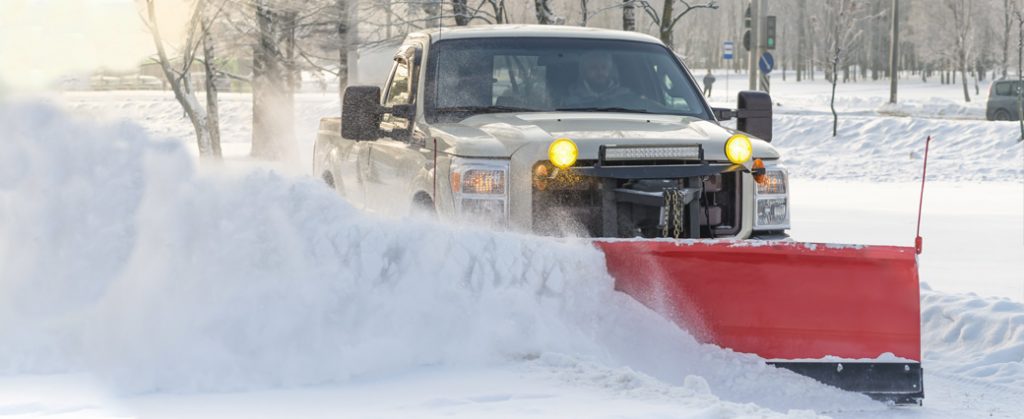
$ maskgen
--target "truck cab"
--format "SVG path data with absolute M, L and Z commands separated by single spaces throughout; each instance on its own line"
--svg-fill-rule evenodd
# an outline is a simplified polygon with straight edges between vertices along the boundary
M 395 54 L 390 76 L 384 86 L 349 86 L 344 93 L 341 118 L 323 118 L 315 145 L 313 171 L 354 205 L 389 214 L 428 213 L 444 218 L 545 235 L 617 238 L 782 238 L 789 227 L 788 175 L 771 140 L 771 99 L 762 92 L 740 92 L 736 109 L 713 109 L 704 99 L 681 59 L 655 38 L 638 33 L 588 28 L 520 25 L 495 25 L 411 33 Z M 719 121 L 737 117 L 737 129 L 724 128 Z

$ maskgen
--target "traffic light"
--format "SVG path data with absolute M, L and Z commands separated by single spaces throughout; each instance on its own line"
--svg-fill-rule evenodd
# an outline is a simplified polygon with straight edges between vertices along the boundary
M 766 48 L 769 50 L 774 50 L 776 46 L 776 16 L 766 16 Z
M 750 41 L 751 43 L 751 10 L 749 4 L 745 11 L 744 20 L 744 26 L 746 29 L 743 36 L 743 46 L 748 52 L 751 48 Z

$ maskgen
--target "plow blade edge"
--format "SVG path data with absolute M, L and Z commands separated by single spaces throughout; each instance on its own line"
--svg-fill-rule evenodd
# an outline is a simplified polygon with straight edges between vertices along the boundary
M 900 403 L 918 402 L 923 396 L 920 362 L 920 312 L 918 272 L 914 248 L 887 246 L 844 246 L 787 242 L 731 241 L 612 240 L 594 243 L 605 253 L 608 270 L 615 279 L 617 288 L 690 331 L 697 339 L 739 352 L 756 354 L 777 365 L 841 388 Z

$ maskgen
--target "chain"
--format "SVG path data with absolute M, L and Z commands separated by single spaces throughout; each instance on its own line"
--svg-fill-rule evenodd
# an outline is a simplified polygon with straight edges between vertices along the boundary
M 679 239 L 681 235 L 682 219 L 682 206 L 680 202 L 680 194 L 678 190 L 674 190 L 672 194 L 673 198 L 672 199 L 672 210 L 674 221 L 674 238 Z
M 663 192 L 665 202 L 664 207 L 664 221 L 662 235 L 663 238 L 669 238 L 669 232 L 670 216 L 669 211 L 671 211 L 671 197 L 672 195 L 670 190 L 665 189 Z

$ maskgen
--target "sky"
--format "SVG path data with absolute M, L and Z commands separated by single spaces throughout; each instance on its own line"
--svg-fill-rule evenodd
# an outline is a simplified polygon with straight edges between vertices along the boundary
M 124 69 L 134 68 L 154 53 L 153 42 L 140 17 L 140 6 L 133 0 L 0 0 L 0 84 L 16 89 L 37 89 L 51 85 L 62 77 L 73 74 L 89 74 L 97 68 Z M 189 0 L 158 0 L 158 14 L 172 41 L 178 36 L 189 7 Z

